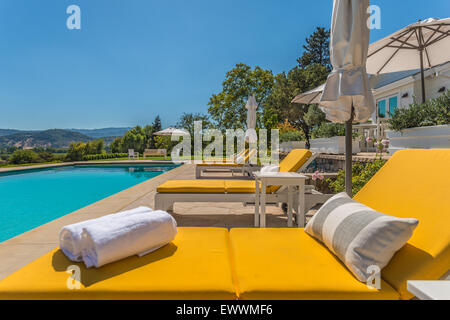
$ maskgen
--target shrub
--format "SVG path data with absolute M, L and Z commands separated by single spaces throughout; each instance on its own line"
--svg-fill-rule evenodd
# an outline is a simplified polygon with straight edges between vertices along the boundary
M 38 154 L 31 150 L 16 150 L 11 156 L 9 160 L 10 163 L 16 164 L 35 163 L 43 161 L 39 158 Z
M 48 152 L 39 152 L 38 155 L 42 162 L 51 162 L 55 160 L 55 158 L 53 154 Z
M 104 139 L 99 139 L 97 140 L 93 140 L 89 142 L 85 143 L 81 142 L 72 142 L 69 147 L 66 157 L 66 160 L 71 161 L 81 161 L 87 155 L 99 155 L 103 154 L 104 150 Z
M 312 138 L 328 138 L 336 136 L 345 136 L 345 126 L 344 124 L 336 123 L 324 122 L 312 130 Z
M 352 191 L 353 195 L 359 192 L 366 183 L 383 167 L 386 162 L 385 160 L 378 160 L 373 161 L 366 164 L 358 163 L 354 163 L 352 166 Z M 336 179 L 337 180 L 327 179 L 328 184 L 333 192 L 337 193 L 345 191 L 345 170 L 340 170 Z
M 86 148 L 85 147 L 85 143 L 81 142 L 72 142 L 69 147 L 66 157 L 67 160 L 72 161 L 81 161 L 85 155 Z
M 415 102 L 405 109 L 396 109 L 392 117 L 388 122 L 390 129 L 397 131 L 401 131 L 409 128 L 429 126 L 450 124 L 450 90 L 449 90 L 437 98 L 433 99 L 421 104 Z
M 85 144 L 85 154 L 87 155 L 102 154 L 104 150 L 104 140 L 102 139 L 97 139 L 99 140 L 94 140 L 90 141 Z
M 83 156 L 82 160 L 85 161 L 103 160 L 108 159 L 112 159 L 128 157 L 128 154 L 126 153 L 108 153 L 110 154 L 102 153 L 104 154 L 87 155 Z
M 301 131 L 285 131 L 287 132 L 281 133 L 279 135 L 279 139 L 280 143 L 292 141 L 305 141 L 306 139 L 304 135 Z

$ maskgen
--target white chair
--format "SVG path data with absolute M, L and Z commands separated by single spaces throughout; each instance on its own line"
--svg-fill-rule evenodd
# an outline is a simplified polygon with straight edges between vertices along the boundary
M 134 149 L 128 149 L 128 159 L 132 159 L 131 158 L 139 160 L 139 153 L 134 151 Z

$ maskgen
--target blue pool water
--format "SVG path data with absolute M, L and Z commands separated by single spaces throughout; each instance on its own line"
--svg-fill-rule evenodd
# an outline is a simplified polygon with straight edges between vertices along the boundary
M 36 170 L 16 171 L 8 173 L 0 173 L 0 242 L 1 242 L 41 225 L 116 193 L 154 177 L 176 167 L 176 165 L 167 165 L 122 165 L 70 166 L 47 169 Z

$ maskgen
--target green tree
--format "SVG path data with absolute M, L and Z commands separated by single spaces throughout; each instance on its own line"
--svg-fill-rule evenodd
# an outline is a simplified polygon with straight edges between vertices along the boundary
M 306 39 L 306 43 L 303 47 L 304 51 L 301 57 L 297 59 L 298 65 L 289 71 L 287 74 L 283 72 L 275 77 L 275 83 L 271 94 L 268 98 L 267 109 L 273 110 L 272 114 L 277 115 L 279 123 L 287 120 L 292 127 L 302 131 L 306 139 L 306 143 L 308 147 L 310 146 L 311 130 L 325 121 L 325 114 L 316 106 L 290 103 L 295 96 L 312 89 L 320 85 L 325 82 L 331 69 L 329 54 L 329 42 L 330 32 L 324 28 L 318 27 L 315 32 Z
M 161 131 L 162 129 L 161 120 L 159 116 L 160 115 L 157 115 L 154 120 L 152 127 L 153 127 L 153 131 L 156 132 Z
M 146 138 L 144 130 L 140 126 L 136 126 L 136 127 L 131 129 L 125 133 L 125 134 L 122 138 L 122 148 L 125 152 L 129 149 L 133 149 L 138 152 L 143 152 L 146 146 Z
M 167 154 L 170 154 L 170 152 L 173 146 L 173 143 L 170 136 L 155 136 L 155 148 L 158 149 L 165 149 L 167 150 Z
M 124 152 L 123 148 L 122 147 L 122 139 L 121 137 L 117 137 L 111 142 L 110 147 L 111 153 L 120 153 Z
M 102 139 L 96 139 L 98 140 L 93 140 L 86 143 L 85 148 L 85 155 L 87 155 L 102 154 L 104 151 L 104 140 Z
M 288 74 L 282 73 L 276 76 L 275 84 L 271 94 L 267 100 L 267 107 L 274 110 L 278 117 L 278 122 L 282 122 L 287 119 L 291 126 L 303 132 L 306 139 L 306 143 L 308 147 L 312 129 L 324 121 L 325 116 L 321 110 L 314 106 L 290 103 L 296 95 L 314 88 L 323 83 L 326 79 L 329 72 L 326 66 L 314 64 L 304 68 L 296 67 L 291 70 Z
M 81 161 L 85 155 L 86 149 L 86 144 L 82 142 L 72 142 L 69 147 L 66 157 L 67 160 L 74 161 Z
M 154 133 L 162 130 L 162 126 L 160 117 L 157 115 L 154 120 L 153 124 L 151 125 L 147 125 L 144 129 L 144 133 L 146 137 L 146 141 L 145 144 L 147 148 L 151 148 L 152 149 L 156 148 L 155 144 L 156 144 L 155 136 L 152 134 Z
M 194 122 L 197 121 L 202 121 L 202 127 L 203 129 L 207 129 L 211 128 L 211 124 L 207 115 L 205 115 L 198 113 L 183 113 L 180 118 L 176 125 L 177 128 L 187 130 L 190 134 L 192 138 L 194 134 Z
M 155 138 L 153 135 L 154 132 L 156 132 L 154 129 L 153 125 L 147 125 L 143 128 L 143 132 L 145 137 L 145 148 L 150 148 L 150 149 L 155 147 Z
M 266 101 L 272 90 L 274 83 L 274 79 L 272 71 L 263 69 L 257 66 L 253 69 L 248 65 L 240 63 L 227 73 L 224 81 L 222 84 L 223 87 L 221 92 L 217 94 L 213 94 L 208 103 L 209 108 L 208 110 L 211 117 L 216 123 L 219 129 L 223 130 L 228 129 L 246 128 L 247 111 L 245 107 L 246 102 L 249 96 L 254 95 L 259 104 L 258 119 L 258 126 L 261 126 L 261 114 L 264 114 Z
M 14 151 L 9 160 L 11 163 L 15 164 L 36 163 L 41 161 L 41 160 L 38 155 L 38 154 L 31 150 L 17 150 L 15 151 Z
M 305 68 L 312 65 L 317 64 L 327 67 L 328 71 L 331 71 L 331 66 L 329 53 L 329 49 L 330 31 L 325 29 L 321 27 L 317 27 L 315 32 L 306 39 L 306 43 L 303 47 L 304 51 L 303 55 L 296 60 L 301 68 Z

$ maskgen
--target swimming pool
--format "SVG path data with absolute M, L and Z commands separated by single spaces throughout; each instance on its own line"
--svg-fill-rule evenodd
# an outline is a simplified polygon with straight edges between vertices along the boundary
M 4 241 L 81 208 L 175 168 L 178 165 L 130 165 L 89 165 L 56 167 L 44 169 L 35 169 L 0 173 L 0 242 Z

